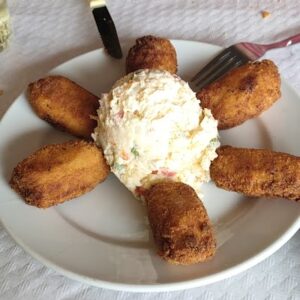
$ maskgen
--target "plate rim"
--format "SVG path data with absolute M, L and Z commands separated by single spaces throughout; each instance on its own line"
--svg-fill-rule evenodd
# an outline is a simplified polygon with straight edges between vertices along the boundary
M 91 285 L 112 290 L 132 292 L 158 292 L 175 291 L 203 286 L 217 282 L 236 275 L 252 267 L 261 262 L 282 247 L 300 228 L 300 214 L 291 225 L 279 238 L 275 240 L 264 249 L 248 259 L 232 267 L 226 269 L 215 274 L 211 274 L 204 277 L 197 278 L 186 280 L 175 281 L 170 283 L 157 283 L 149 284 L 125 283 L 114 281 L 110 281 L 102 280 L 82 275 L 66 269 L 37 253 L 28 246 L 17 236 L 11 231 L 8 225 L 0 217 L 0 221 L 2 225 L 11 238 L 27 253 L 45 266 L 62 274 L 71 279 Z M 45 75 L 49 74 L 57 68 L 62 67 L 66 64 L 70 63 L 80 57 L 91 55 L 91 53 L 101 52 L 102 54 L 107 55 L 102 47 L 83 53 L 63 62 L 48 70 Z M 170 39 L 171 42 L 180 43 L 188 43 L 212 47 L 218 50 L 224 49 L 223 47 L 208 43 L 192 40 Z M 1 122 L 5 121 L 10 111 L 17 102 L 20 96 L 26 96 L 26 89 L 24 89 L 8 107 L 1 118 Z M 285 80 L 284 81 L 285 85 L 300 98 L 299 92 Z M 122 46 L 127 45 L 128 47 L 128 41 L 121 44 Z
M 286 232 L 262 251 L 254 256 L 233 267 L 230 267 L 216 274 L 213 274 L 200 278 L 168 283 L 145 284 L 125 283 L 114 281 L 108 281 L 92 278 L 88 276 L 80 275 L 72 271 L 64 269 L 64 268 L 56 264 L 33 251 L 16 236 L 9 229 L 0 219 L 1 223 L 13 240 L 27 253 L 39 262 L 53 270 L 54 270 L 63 275 L 79 282 L 83 282 L 93 286 L 118 291 L 135 292 L 139 293 L 144 292 L 159 292 L 176 291 L 199 287 L 215 283 L 220 281 L 237 275 L 247 270 L 261 262 L 281 248 L 287 241 L 293 237 L 300 227 L 300 215 Z

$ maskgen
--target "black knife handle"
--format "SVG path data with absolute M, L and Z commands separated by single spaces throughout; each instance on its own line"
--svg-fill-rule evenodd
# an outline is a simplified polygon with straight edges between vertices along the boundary
M 104 45 L 110 55 L 116 58 L 122 58 L 122 52 L 120 44 L 115 26 L 113 21 L 106 7 L 104 6 L 105 7 L 101 7 L 93 9 L 93 14 L 99 31 Z

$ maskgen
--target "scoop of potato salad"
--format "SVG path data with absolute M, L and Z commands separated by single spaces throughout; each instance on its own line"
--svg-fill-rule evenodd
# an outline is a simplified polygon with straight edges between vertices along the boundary
M 216 149 L 219 145 L 217 123 L 208 109 L 201 110 L 199 101 L 187 83 L 177 76 L 166 71 L 144 69 L 129 74 L 115 83 L 110 92 L 101 96 L 98 112 L 98 125 L 92 135 L 97 145 L 101 146 L 112 171 L 126 187 L 138 197 L 153 183 L 166 179 L 185 183 L 193 187 L 201 197 L 201 183 L 209 180 L 209 169 L 211 161 L 216 157 Z

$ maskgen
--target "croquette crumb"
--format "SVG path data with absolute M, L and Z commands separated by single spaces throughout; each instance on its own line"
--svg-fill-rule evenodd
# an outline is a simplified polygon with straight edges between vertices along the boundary
M 268 18 L 272 15 L 271 14 L 269 11 L 263 10 L 262 12 L 261 10 L 261 15 L 263 19 Z

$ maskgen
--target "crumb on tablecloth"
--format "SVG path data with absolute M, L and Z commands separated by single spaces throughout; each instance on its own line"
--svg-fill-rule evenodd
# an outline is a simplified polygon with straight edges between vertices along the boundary
M 267 18 L 271 16 L 271 13 L 269 11 L 265 10 L 264 10 L 262 12 L 261 10 L 261 15 L 263 19 Z

